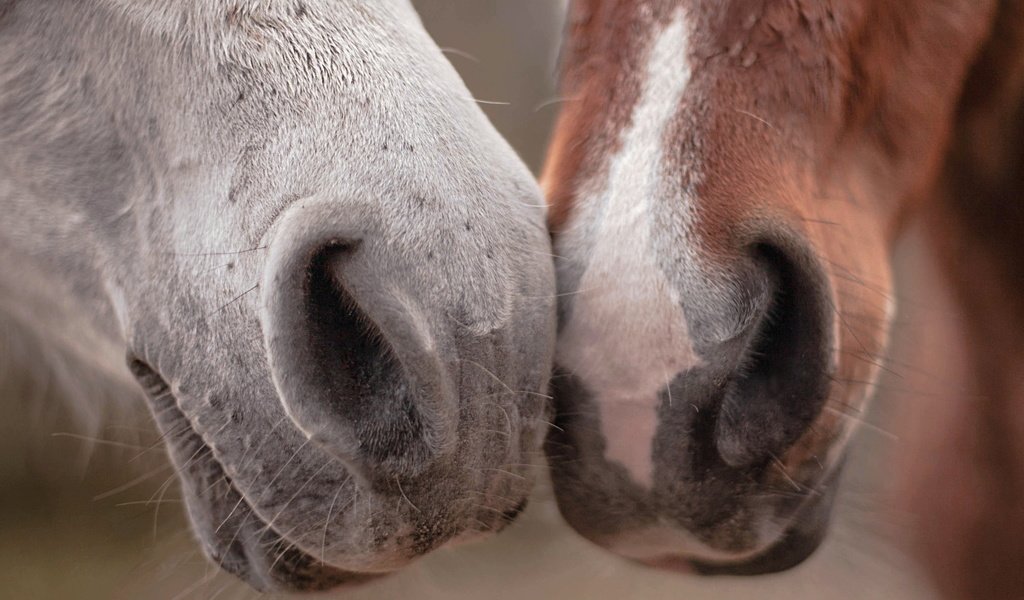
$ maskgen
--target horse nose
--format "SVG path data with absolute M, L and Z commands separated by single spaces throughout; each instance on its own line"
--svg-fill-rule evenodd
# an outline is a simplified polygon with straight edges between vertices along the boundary
M 750 246 L 747 289 L 753 287 L 765 301 L 758 303 L 739 334 L 706 350 L 711 369 L 723 371 L 717 379 L 723 385 L 714 428 L 714 445 L 724 462 L 736 468 L 748 466 L 779 456 L 807 431 L 821 411 L 830 389 L 833 355 L 833 310 L 827 281 L 807 243 L 794 235 Z
M 620 464 L 640 484 L 652 486 L 654 473 L 683 454 L 695 456 L 700 464 L 725 465 L 735 469 L 766 464 L 772 456 L 779 457 L 807 432 L 821 411 L 829 392 L 834 361 L 834 323 L 830 285 L 809 241 L 786 226 L 746 226 L 745 239 L 717 255 L 704 254 L 692 259 L 689 249 L 656 262 L 646 245 L 598 247 L 572 286 L 560 289 L 563 321 L 559 335 L 558 365 L 567 376 L 556 382 L 556 406 L 576 446 L 601 447 L 606 460 Z M 599 425 L 571 425 L 593 409 Z M 563 267 L 563 281 L 572 281 L 572 270 Z
M 262 322 L 272 376 L 286 414 L 308 438 L 338 458 L 355 476 L 376 487 L 418 474 L 454 447 L 457 412 L 457 397 L 431 324 L 430 313 L 402 273 L 413 266 L 396 264 L 394 257 L 380 250 L 380 231 L 371 222 L 353 222 L 351 215 L 336 214 L 342 209 L 327 203 L 314 209 L 294 207 L 281 218 L 273 240 L 262 286 Z

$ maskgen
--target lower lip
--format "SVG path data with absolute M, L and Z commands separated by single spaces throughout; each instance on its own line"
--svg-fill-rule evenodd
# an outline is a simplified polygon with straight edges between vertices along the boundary
M 690 561 L 681 557 L 668 555 L 656 558 L 638 561 L 643 565 L 661 570 L 666 570 L 682 574 L 695 574 L 696 570 Z

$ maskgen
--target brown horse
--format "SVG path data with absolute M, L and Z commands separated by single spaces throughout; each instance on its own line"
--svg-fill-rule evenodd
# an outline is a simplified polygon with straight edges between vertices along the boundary
M 914 505 L 924 521 L 923 554 L 952 598 L 1024 597 L 1021 564 L 1024 559 L 1024 416 L 1015 406 L 1023 394 L 1023 262 L 1016 260 L 1024 226 L 1020 202 L 1024 124 L 1024 2 L 1008 0 L 861 0 L 837 1 L 576 0 L 571 4 L 561 83 L 565 104 L 552 141 L 544 176 L 559 279 L 560 323 L 555 384 L 557 421 L 547 445 L 560 511 L 576 530 L 614 552 L 648 564 L 713 573 L 754 574 L 788 569 L 812 553 L 825 533 L 845 450 L 882 364 L 893 313 L 890 250 L 911 215 L 923 215 L 964 310 L 977 393 L 935 431 L 949 441 L 931 471 L 912 475 L 921 483 Z

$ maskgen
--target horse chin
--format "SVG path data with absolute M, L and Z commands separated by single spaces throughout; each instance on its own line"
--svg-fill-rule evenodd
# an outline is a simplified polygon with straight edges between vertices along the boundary
M 748 553 L 734 560 L 704 560 L 669 554 L 652 558 L 635 560 L 645 566 L 661 570 L 704 576 L 752 576 L 773 574 L 787 571 L 800 565 L 814 554 L 825 538 L 826 528 L 822 527 L 809 530 L 799 527 L 794 527 L 784 533 L 781 537 L 764 549 L 753 553 Z
M 711 561 L 693 560 L 689 561 L 692 572 L 701 575 L 749 576 L 771 574 L 786 571 L 800 565 L 814 554 L 826 537 L 830 524 L 836 493 L 836 485 L 828 485 L 820 495 L 809 496 L 797 507 L 788 525 L 778 537 L 764 549 L 735 561 Z M 834 479 L 834 474 L 828 479 Z
M 226 492 L 214 505 L 192 494 L 187 494 L 187 507 L 194 530 L 208 558 L 220 567 L 260 591 L 308 592 L 321 591 L 344 585 L 354 585 L 373 579 L 377 575 L 370 573 L 356 573 L 333 567 L 299 548 L 270 525 L 259 518 L 226 476 L 221 475 L 225 480 Z M 218 522 L 240 521 L 220 530 L 216 528 Z M 215 477 L 220 465 L 210 465 L 211 476 Z M 222 516 L 226 511 L 233 511 L 234 515 Z
M 659 530 L 641 532 L 630 536 L 594 541 L 629 560 L 650 568 L 691 575 L 710 576 L 752 576 L 779 573 L 797 567 L 812 556 L 826 538 L 836 495 L 835 480 L 840 469 L 834 470 L 812 487 L 822 492 L 788 499 L 768 509 L 776 516 L 767 523 L 747 525 L 751 530 L 774 531 L 770 534 L 761 534 L 761 542 L 746 548 L 733 547 L 729 549 L 717 547 L 701 539 L 714 533 L 709 530 L 702 536 L 690 532 L 661 530 L 665 534 L 659 539 Z
M 763 552 L 743 561 L 734 563 L 721 563 L 698 561 L 691 561 L 693 572 L 702 575 L 750 576 L 772 574 L 789 570 L 801 564 L 815 552 L 825 537 L 824 529 L 813 532 L 806 532 L 799 530 L 789 531 L 776 543 Z
M 166 391 L 148 389 L 153 411 L 167 444 L 169 453 L 178 470 L 188 514 L 193 530 L 208 558 L 220 567 L 260 591 L 320 591 L 347 584 L 356 584 L 374 578 L 373 574 L 346 571 L 332 566 L 302 550 L 258 516 L 227 474 L 211 448 L 195 430 L 187 416 L 181 411 L 174 396 Z

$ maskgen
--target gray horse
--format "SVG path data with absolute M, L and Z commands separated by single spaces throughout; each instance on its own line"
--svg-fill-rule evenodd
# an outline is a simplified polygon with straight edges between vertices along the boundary
M 435 548 L 500 530 L 520 511 L 530 490 L 548 411 L 546 390 L 555 332 L 552 265 L 540 194 L 530 174 L 485 118 L 406 0 L 259 2 L 252 0 L 0 0 L 0 321 L 40 352 L 12 357 L 20 368 L 81 372 L 117 388 L 135 379 L 142 387 L 179 474 L 193 528 L 210 558 L 260 589 L 319 589 L 392 571 Z

